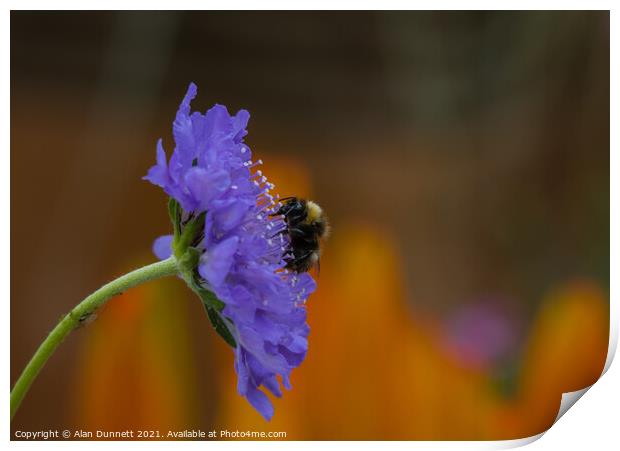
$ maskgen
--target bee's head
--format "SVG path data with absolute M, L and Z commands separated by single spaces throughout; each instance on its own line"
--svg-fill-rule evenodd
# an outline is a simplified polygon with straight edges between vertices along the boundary
M 276 214 L 283 215 L 286 219 L 301 218 L 304 216 L 305 210 L 305 201 L 300 200 L 296 197 L 290 197 L 280 200 L 282 201 L 282 205 Z

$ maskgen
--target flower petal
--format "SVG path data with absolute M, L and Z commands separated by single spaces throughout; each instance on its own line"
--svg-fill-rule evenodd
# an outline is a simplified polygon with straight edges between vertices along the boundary
M 154 184 L 163 188 L 165 188 L 169 185 L 170 179 L 167 164 L 165 151 L 164 151 L 161 138 L 157 141 L 156 160 L 157 164 L 151 167 L 148 172 L 144 179 L 149 181 Z
M 235 236 L 221 242 L 205 253 L 199 266 L 199 272 L 202 277 L 209 282 L 212 286 L 216 287 L 222 284 L 229 272 L 233 261 L 233 256 L 238 247 L 239 237 Z
M 173 235 L 164 235 L 159 237 L 154 241 L 152 250 L 156 257 L 162 260 L 169 258 L 172 254 L 172 247 Z
M 236 227 L 243 219 L 251 206 L 246 203 L 247 202 L 238 201 L 227 206 L 214 213 L 215 217 L 214 218 L 222 232 L 226 232 Z
M 249 111 L 241 109 L 237 113 L 233 119 L 233 133 L 235 143 L 240 143 L 247 134 L 246 128 L 250 117 Z
M 282 392 L 278 381 L 275 375 L 272 375 L 272 376 L 263 380 L 263 386 L 269 390 L 272 394 L 278 397 L 282 397 Z
M 263 392 L 253 387 L 250 387 L 246 395 L 246 398 L 255 409 L 269 422 L 273 416 L 274 412 L 274 408 L 269 399 Z
M 210 202 L 229 188 L 230 184 L 230 174 L 223 170 L 209 171 L 199 167 L 194 167 L 187 172 L 185 178 L 185 182 L 188 189 L 191 194 L 198 203 L 200 212 L 208 208 Z
M 197 96 L 197 86 L 191 82 L 182 102 L 177 112 L 175 120 L 173 123 L 173 134 L 178 152 L 185 156 L 184 160 L 189 160 L 191 161 L 193 150 L 195 150 L 195 141 L 193 131 L 192 122 L 189 115 L 191 101 Z

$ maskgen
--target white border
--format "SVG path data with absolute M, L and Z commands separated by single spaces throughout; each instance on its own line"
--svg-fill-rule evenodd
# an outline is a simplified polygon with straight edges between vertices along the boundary
M 494 449 L 528 445 L 533 449 L 582 449 L 587 446 L 597 449 L 612 449 L 618 442 L 617 403 L 620 398 L 620 370 L 616 366 L 610 366 L 617 348 L 619 316 L 618 301 L 612 295 L 610 317 L 610 347 L 604 375 L 590 390 L 583 390 L 579 408 L 558 416 L 559 421 L 547 433 L 521 440 L 498 442 L 386 442 L 381 445 L 404 449 Z M 231 0 L 224 2 L 178 0 L 174 2 L 155 0 L 147 2 L 117 0 L 82 2 L 65 0 L 55 2 L 52 9 L 255 9 L 387 9 L 490 9 L 518 10 L 523 9 L 611 9 L 611 124 L 617 124 L 618 100 L 617 82 L 620 76 L 618 69 L 618 20 L 611 1 L 575 1 L 555 2 L 534 0 L 497 2 L 485 1 L 471 1 L 413 2 L 388 0 L 372 3 L 364 0 L 343 2 L 316 0 L 309 2 L 264 1 L 258 2 Z M 1 152 L 3 163 L 1 169 L 3 175 L 0 180 L 5 212 L 10 202 L 10 75 L 8 66 L 10 47 L 10 21 L 9 10 L 5 10 L 0 23 L 2 37 L 1 56 L 4 63 L 2 73 L 2 96 L 4 107 L 2 111 L 3 146 Z M 129 446 L 136 449 L 150 449 L 162 447 L 193 447 L 238 448 L 250 445 L 257 448 L 287 447 L 292 443 L 301 450 L 315 446 L 312 442 L 156 442 L 123 442 L 123 446 Z M 6 381 L 5 387 L 9 386 L 10 270 L 10 238 L 5 243 L 0 273 L 4 295 L 4 340 L 0 365 Z M 79 448 L 88 447 L 111 449 L 116 446 L 114 442 L 45 442 L 45 446 L 54 449 Z M 619 275 L 613 257 L 618 255 L 618 241 L 612 233 L 610 238 L 611 264 L 610 269 L 611 293 L 617 293 Z M 611 152 L 611 199 L 619 198 L 618 179 L 619 172 L 617 152 Z M 50 9 L 50 3 L 45 1 L 11 1 L 7 2 L 10 9 Z M 338 446 L 354 449 L 375 448 L 374 442 L 335 442 Z M 5 441 L 10 436 L 8 407 L 0 427 Z M 5 239 L 11 235 L 8 214 L 4 213 L 0 225 Z M 11 442 L 9 446 L 24 449 L 39 448 L 42 444 L 31 442 Z M 618 230 L 618 209 L 611 204 L 611 230 Z M 618 149 L 617 130 L 611 127 L 611 149 Z M 2 397 L 2 405 L 9 406 L 8 388 Z M 570 397 L 563 397 L 564 406 L 572 405 Z

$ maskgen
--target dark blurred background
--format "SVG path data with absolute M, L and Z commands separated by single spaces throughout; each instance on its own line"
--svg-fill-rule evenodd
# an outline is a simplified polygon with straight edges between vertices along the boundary
M 310 301 L 311 349 L 307 365 L 298 369 L 299 384 L 277 404 L 274 422 L 268 425 L 236 398 L 231 355 L 212 332 L 199 304 L 177 280 L 159 282 L 109 303 L 95 323 L 74 333 L 46 365 L 15 418 L 11 429 L 169 427 L 288 429 L 290 439 L 513 438 L 549 426 L 562 393 L 538 394 L 595 381 L 606 355 L 609 271 L 609 12 L 427 12 L 11 12 L 11 384 L 57 319 L 97 286 L 130 268 L 151 261 L 151 240 L 168 230 L 164 193 L 140 179 L 154 161 L 156 140 L 162 136 L 169 155 L 172 150 L 171 121 L 190 80 L 200 87 L 193 108 L 204 110 L 216 102 L 252 113 L 247 141 L 283 195 L 309 195 L 322 205 L 333 223 L 333 236 L 326 246 L 318 292 Z M 345 396 L 350 379 L 335 380 L 330 393 L 310 382 L 333 370 L 335 359 L 348 359 L 344 374 L 373 374 L 368 383 L 387 384 L 373 396 L 365 385 Z M 395 334 L 409 346 L 384 365 L 378 365 L 373 349 Z M 410 406 L 388 390 L 403 392 L 418 380 L 438 384 L 437 397 L 427 397 L 428 387 L 412 388 Z M 551 372 L 577 378 L 566 386 L 554 378 L 538 389 L 526 381 Z M 411 373 L 398 384 L 392 376 L 403 371 L 407 355 L 413 360 Z M 371 407 L 360 398 L 394 401 Z M 530 409 L 548 412 L 531 419 Z M 340 345 L 351 351 L 335 358 Z M 327 405 L 334 418 L 319 413 Z M 472 421 L 471 409 L 483 412 Z

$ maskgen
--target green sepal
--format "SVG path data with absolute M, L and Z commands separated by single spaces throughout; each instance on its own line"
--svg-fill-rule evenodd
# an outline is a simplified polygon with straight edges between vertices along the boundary
M 225 305 L 222 301 L 218 299 L 214 293 L 204 288 L 199 288 L 199 295 L 203 301 L 204 304 L 220 312 L 222 311 Z
M 221 314 L 225 304 L 212 292 L 202 287 L 197 281 L 195 275 L 195 267 L 197 264 L 201 252 L 196 249 L 190 247 L 180 261 L 181 274 L 188 285 L 199 297 L 207 313 L 209 319 L 214 329 L 228 344 L 234 348 L 236 347 L 236 342 L 226 323 Z
M 214 293 L 202 287 L 198 281 L 197 268 L 201 255 L 201 251 L 193 246 L 201 239 L 205 222 L 206 213 L 204 212 L 192 218 L 185 224 L 181 225 L 182 213 L 180 205 L 175 199 L 170 198 L 168 204 L 168 211 L 174 230 L 174 237 L 172 246 L 174 255 L 177 259 L 179 271 L 183 278 L 191 289 L 199 296 L 215 331 L 232 347 L 236 348 L 237 344 L 226 322 L 221 313 L 225 305 Z
M 236 342 L 226 323 L 222 317 L 221 312 L 225 305 L 222 301 L 217 298 L 213 292 L 201 287 L 196 287 L 195 292 L 199 295 L 206 310 L 210 321 L 216 332 L 230 345 L 234 348 L 236 347 Z
M 178 202 L 174 198 L 170 197 L 168 204 L 168 210 L 169 216 L 173 226 L 174 234 L 173 243 L 176 244 L 180 237 L 181 208 Z
M 181 257 L 177 260 L 179 269 L 182 274 L 187 274 L 189 279 L 190 278 L 198 264 L 200 259 L 201 251 L 194 247 L 189 247 Z
M 237 345 L 235 340 L 224 320 L 218 312 L 214 309 L 209 307 L 203 303 L 207 312 L 209 318 L 215 330 L 231 347 L 236 348 Z
M 175 257 L 180 260 L 185 253 L 192 244 L 197 241 L 203 232 L 205 222 L 206 212 L 204 212 L 189 220 L 185 225 L 179 239 L 176 242 L 173 247 Z
M 198 286 L 195 291 L 200 297 L 205 308 L 210 321 L 215 330 L 228 344 L 234 348 L 236 347 L 236 342 L 226 323 L 222 317 L 221 312 L 225 305 L 222 301 L 218 299 L 216 295 L 207 289 Z

